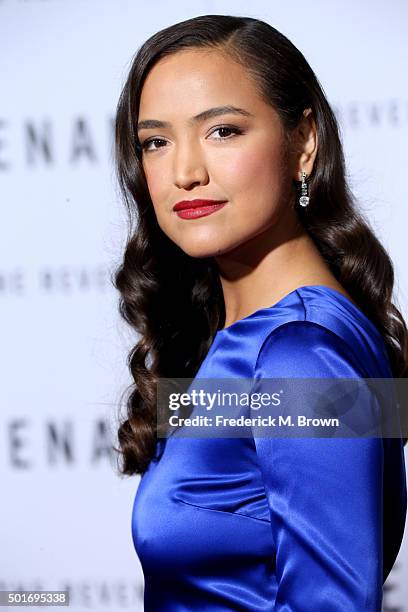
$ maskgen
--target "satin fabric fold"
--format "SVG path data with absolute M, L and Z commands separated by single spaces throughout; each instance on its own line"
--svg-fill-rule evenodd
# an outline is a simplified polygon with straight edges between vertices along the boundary
M 402 439 L 371 439 L 179 438 L 158 439 L 155 455 L 137 488 L 132 511 L 132 537 L 145 577 L 144 610 L 166 612 L 209 611 L 348 612 L 381 611 L 382 585 L 397 556 L 403 536 L 406 513 L 406 479 Z M 306 377 L 388 378 L 391 373 L 384 344 L 378 330 L 357 307 L 338 291 L 321 285 L 299 287 L 270 308 L 261 309 L 217 333 L 195 378 L 241 378 Z

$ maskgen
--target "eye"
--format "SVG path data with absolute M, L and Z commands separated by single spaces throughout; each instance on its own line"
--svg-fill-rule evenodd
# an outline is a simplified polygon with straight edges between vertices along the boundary
M 148 150 L 146 151 L 153 150 L 158 150 L 156 149 L 150 149 L 148 148 L 151 143 L 165 143 L 166 141 L 162 139 L 156 138 L 150 138 L 152 139 L 148 139 L 143 142 L 140 147 L 143 150 Z M 163 147 L 158 147 L 161 148 Z
M 219 132 L 223 131 L 225 134 L 225 130 L 226 131 L 236 135 L 242 134 L 243 132 L 240 128 L 233 126 L 224 125 L 216 128 L 215 129 L 211 134 L 214 134 L 215 132 Z M 215 140 L 227 140 L 231 138 L 227 138 L 223 137 L 225 138 L 218 138 Z
M 164 147 L 159 145 L 157 148 L 157 143 L 166 143 L 165 139 L 155 138 L 151 138 L 146 140 L 141 144 L 139 148 L 143 151 L 154 151 Z M 225 131 L 235 135 L 243 134 L 243 130 L 235 126 L 222 125 L 218 127 L 213 130 L 210 135 L 216 132 L 220 132 L 222 131 L 225 135 Z M 227 133 L 227 137 L 216 138 L 216 140 L 227 140 L 231 138 Z M 150 144 L 156 143 L 155 147 L 151 149 Z

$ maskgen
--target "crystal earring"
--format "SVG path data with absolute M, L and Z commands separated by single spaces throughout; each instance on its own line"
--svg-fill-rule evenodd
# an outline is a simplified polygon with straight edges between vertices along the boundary
M 299 203 L 302 207 L 306 207 L 309 203 L 308 188 L 306 181 L 307 174 L 303 171 L 301 173 L 302 180 L 301 187 L 301 196 L 299 199 Z

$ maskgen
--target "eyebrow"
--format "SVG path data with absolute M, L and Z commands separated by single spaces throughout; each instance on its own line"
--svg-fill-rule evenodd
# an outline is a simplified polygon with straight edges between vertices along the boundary
M 199 123 L 211 118 L 228 113 L 233 114 L 242 115 L 248 117 L 254 116 L 249 112 L 243 109 L 229 105 L 224 106 L 214 107 L 201 112 L 188 120 L 188 124 L 191 125 Z M 170 128 L 172 123 L 151 119 L 139 121 L 137 125 L 137 130 L 155 128 Z

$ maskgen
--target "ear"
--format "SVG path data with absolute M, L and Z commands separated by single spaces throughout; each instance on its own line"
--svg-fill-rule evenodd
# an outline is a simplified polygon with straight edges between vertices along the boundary
M 301 172 L 304 171 L 309 177 L 312 171 L 318 148 L 318 141 L 316 124 L 311 107 L 303 111 L 302 117 L 292 134 L 293 149 L 292 150 L 295 156 L 294 160 L 294 174 L 293 178 L 297 181 L 301 181 Z

